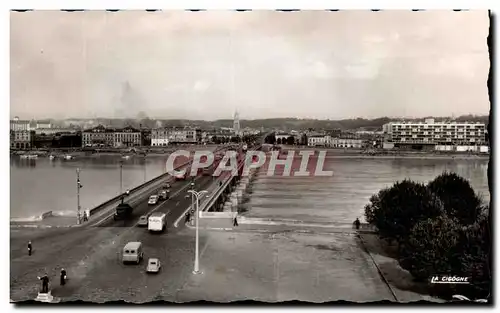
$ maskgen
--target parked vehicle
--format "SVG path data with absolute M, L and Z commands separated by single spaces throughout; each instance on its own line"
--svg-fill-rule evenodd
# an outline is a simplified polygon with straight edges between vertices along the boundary
M 148 230 L 152 232 L 161 232 L 165 230 L 167 221 L 166 218 L 166 213 L 159 212 L 155 212 L 150 215 L 148 219 Z
M 157 258 L 149 258 L 147 267 L 146 269 L 147 273 L 157 273 L 160 271 L 161 267 L 161 263 L 159 259 Z
M 131 215 L 133 211 L 133 207 L 127 203 L 121 203 L 116 207 L 115 211 L 114 220 L 118 220 L 127 219 Z
M 158 195 L 152 195 L 149 197 L 148 204 L 149 205 L 156 205 L 158 202 L 158 197 L 159 199 Z
M 125 263 L 133 262 L 137 264 L 139 264 L 143 258 L 144 255 L 141 242 L 128 242 L 123 249 L 122 257 L 122 261 L 125 265 Z

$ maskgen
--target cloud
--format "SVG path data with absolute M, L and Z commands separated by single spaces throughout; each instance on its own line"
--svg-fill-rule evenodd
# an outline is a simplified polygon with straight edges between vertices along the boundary
M 11 114 L 30 117 L 103 115 L 126 114 L 130 111 L 145 111 L 150 117 L 181 118 L 230 118 L 236 107 L 241 107 L 241 118 L 281 116 L 318 116 L 324 118 L 337 118 L 359 116 L 451 114 L 486 113 L 489 108 L 486 85 L 489 63 L 486 41 L 489 24 L 487 11 L 427 11 L 421 12 L 399 11 L 343 11 L 335 12 L 311 11 L 288 13 L 270 11 L 248 12 L 214 11 L 199 12 L 167 11 L 151 13 L 140 11 L 116 12 L 86 12 L 34 11 L 25 13 L 11 12 Z M 123 84 L 128 81 L 133 92 L 126 101 L 122 99 Z

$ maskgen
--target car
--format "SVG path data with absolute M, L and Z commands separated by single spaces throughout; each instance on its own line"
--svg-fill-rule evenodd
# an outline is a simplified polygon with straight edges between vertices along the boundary
M 158 200 L 158 195 L 152 195 L 149 197 L 148 204 L 149 205 L 153 205 L 157 204 L 159 199 Z
M 169 198 L 169 196 L 170 190 L 168 189 L 164 189 L 160 191 L 158 195 L 160 200 L 165 200 Z
M 149 273 L 157 273 L 159 272 L 161 267 L 161 263 L 159 259 L 157 258 L 149 258 L 146 270 L 148 274 Z
M 137 226 L 143 227 L 148 226 L 148 221 L 149 215 L 143 215 L 141 216 L 140 216 Z

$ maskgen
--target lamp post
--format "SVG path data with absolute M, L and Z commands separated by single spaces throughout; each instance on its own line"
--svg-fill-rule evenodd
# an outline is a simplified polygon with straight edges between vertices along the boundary
M 146 169 L 147 171 L 146 167 L 147 163 L 146 162 L 146 155 L 144 155 L 144 182 L 148 181 L 147 180 L 147 176 Z
M 80 181 L 80 168 L 78 168 L 76 169 L 77 177 L 77 224 L 79 225 L 81 222 L 81 216 L 80 195 L 80 190 L 83 186 Z
M 122 179 L 122 176 L 123 162 L 124 161 L 120 160 L 120 165 L 119 163 L 120 169 L 120 194 L 124 193 L 123 192 Z
M 205 190 L 203 190 L 198 192 L 194 190 L 193 191 L 192 189 L 187 191 L 192 194 L 192 199 L 196 198 L 196 238 L 195 255 L 194 274 L 200 274 L 199 267 L 199 203 L 200 197 L 204 194 L 209 192 Z M 194 185 L 194 183 L 191 183 L 192 188 Z

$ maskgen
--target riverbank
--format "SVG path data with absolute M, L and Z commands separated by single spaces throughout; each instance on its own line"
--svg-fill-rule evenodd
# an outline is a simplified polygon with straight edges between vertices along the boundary
M 357 149 L 344 149 L 323 147 L 291 146 L 283 146 L 283 151 L 295 150 L 296 151 L 315 151 L 317 154 L 321 151 L 326 151 L 326 157 L 351 158 L 382 159 L 455 159 L 459 160 L 478 159 L 489 159 L 489 153 L 471 153 L 453 152 L 447 153 L 431 151 L 428 152 L 412 151 L 371 150 Z

